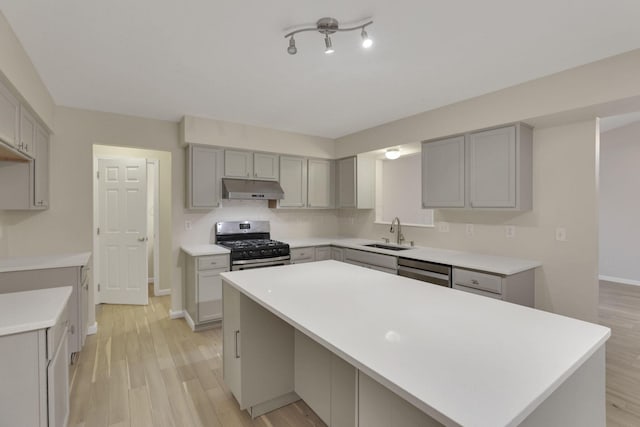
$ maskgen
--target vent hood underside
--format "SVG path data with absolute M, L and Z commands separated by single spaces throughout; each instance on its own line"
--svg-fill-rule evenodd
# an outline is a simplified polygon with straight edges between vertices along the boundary
M 257 200 L 279 200 L 284 198 L 284 191 L 278 182 L 274 181 L 251 180 L 243 179 L 238 179 L 222 178 L 222 195 L 224 199 Z

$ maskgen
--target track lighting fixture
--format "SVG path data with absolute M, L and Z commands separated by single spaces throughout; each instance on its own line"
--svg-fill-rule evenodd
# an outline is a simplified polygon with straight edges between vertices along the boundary
M 318 20 L 315 27 L 302 28 L 288 33 L 283 37 L 289 38 L 289 47 L 287 48 L 287 52 L 292 55 L 297 54 L 297 49 L 295 45 L 294 35 L 301 32 L 316 31 L 324 35 L 325 45 L 325 54 L 330 54 L 334 52 L 330 35 L 340 31 L 341 32 L 359 30 L 361 30 L 362 46 L 365 48 L 370 48 L 373 43 L 365 28 L 373 23 L 371 20 L 359 25 L 344 28 L 340 28 L 338 21 L 334 18 L 326 17 Z

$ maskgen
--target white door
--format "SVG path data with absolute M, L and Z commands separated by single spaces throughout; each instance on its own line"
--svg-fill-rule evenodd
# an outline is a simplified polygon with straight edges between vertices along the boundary
M 99 211 L 99 253 L 100 277 L 99 282 L 100 302 L 116 304 L 135 304 L 144 305 L 148 303 L 147 246 L 146 226 L 147 218 L 147 184 L 146 159 L 99 159 L 98 207 Z

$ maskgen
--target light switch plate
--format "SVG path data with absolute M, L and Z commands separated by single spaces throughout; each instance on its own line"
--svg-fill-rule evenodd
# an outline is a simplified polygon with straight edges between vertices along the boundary
M 567 235 L 566 228 L 561 227 L 557 227 L 555 232 L 556 240 L 559 241 L 566 241 L 567 239 Z
M 438 225 L 438 231 L 443 232 L 448 232 L 450 231 L 449 224 L 450 223 L 444 222 L 440 222 Z
M 185 220 L 184 226 L 187 231 L 192 229 L 192 225 L 191 221 L 187 220 Z
M 511 225 L 507 225 L 506 227 L 505 225 L 505 237 L 508 238 L 514 238 L 516 233 L 515 226 Z

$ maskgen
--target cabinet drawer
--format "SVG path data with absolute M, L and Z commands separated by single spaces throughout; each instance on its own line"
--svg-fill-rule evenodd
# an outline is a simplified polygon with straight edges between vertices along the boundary
M 198 257 L 198 270 L 204 270 L 224 268 L 228 268 L 229 264 L 228 255 L 215 255 L 213 256 L 204 256 Z
M 346 249 L 344 256 L 345 261 L 349 261 L 349 260 L 380 267 L 392 270 L 397 270 L 397 258 L 393 256 L 351 249 Z
M 67 304 L 64 309 L 55 325 L 47 329 L 46 333 L 47 349 L 47 359 L 50 360 L 54 357 L 60 341 L 64 338 L 64 334 L 68 331 L 67 327 L 69 326 L 69 305 Z
M 502 293 L 502 277 L 490 274 L 467 270 L 454 268 L 453 275 L 454 284 L 461 285 L 469 288 L 473 288 L 495 293 L 500 294 Z
M 305 247 L 303 248 L 299 248 L 291 249 L 290 253 L 291 255 L 291 263 L 297 263 L 310 262 L 315 261 L 315 247 Z
M 479 289 L 467 287 L 465 286 L 454 284 L 453 289 L 459 290 L 465 292 L 474 294 L 491 298 L 496 299 L 502 299 L 501 295 L 491 292 L 484 291 Z

